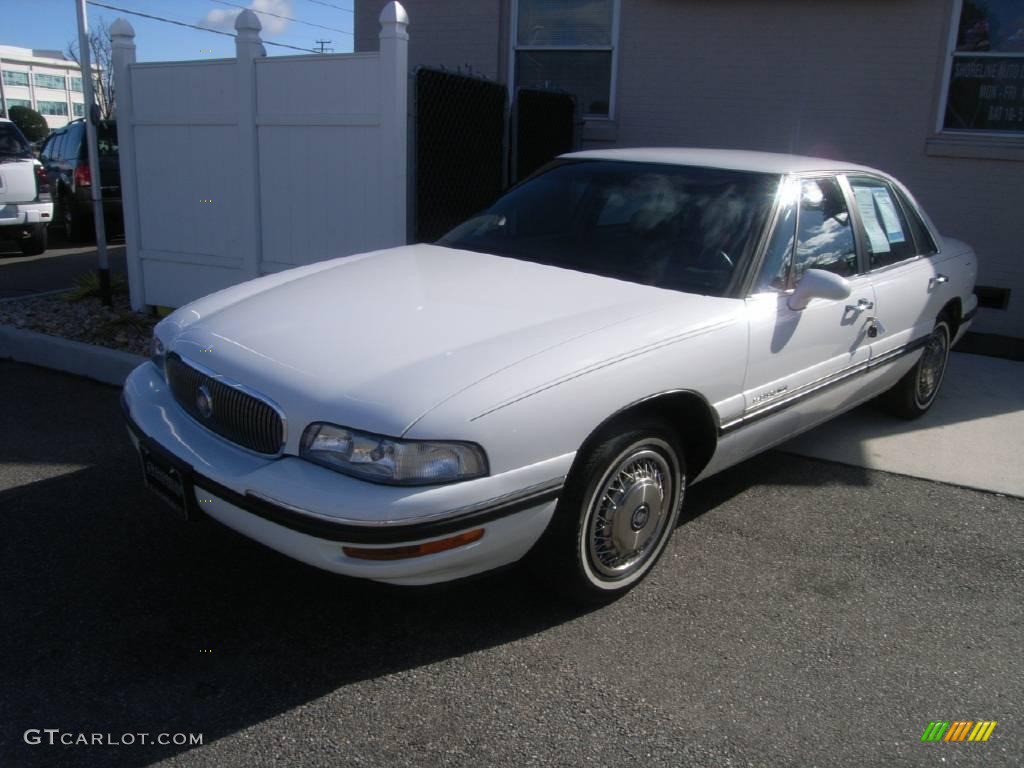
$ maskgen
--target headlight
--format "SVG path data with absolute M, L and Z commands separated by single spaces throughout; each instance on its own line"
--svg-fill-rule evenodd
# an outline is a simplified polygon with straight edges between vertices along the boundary
M 306 428 L 301 442 L 300 455 L 304 458 L 343 473 L 374 482 L 399 485 L 423 485 L 447 483 L 487 475 L 487 460 L 482 448 L 472 443 L 411 440 L 404 440 L 375 435 L 325 423 L 315 423 Z
M 150 359 L 157 367 L 163 376 L 165 359 L 165 346 L 154 332 L 151 342 L 150 349 Z

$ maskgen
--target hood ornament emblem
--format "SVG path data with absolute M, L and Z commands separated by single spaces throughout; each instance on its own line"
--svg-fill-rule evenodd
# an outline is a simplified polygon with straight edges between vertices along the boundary
M 201 385 L 198 389 L 195 402 L 197 410 L 203 419 L 209 419 L 213 413 L 213 399 L 211 393 L 205 385 Z

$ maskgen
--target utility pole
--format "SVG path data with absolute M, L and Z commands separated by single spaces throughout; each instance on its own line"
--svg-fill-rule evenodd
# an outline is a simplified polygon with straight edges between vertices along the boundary
M 325 49 L 325 44 L 331 43 L 333 40 L 317 40 L 316 42 L 319 47 L 318 53 L 322 54 L 328 52 L 333 52 L 334 50 L 333 48 L 329 48 Z
M 86 137 L 91 184 L 90 185 L 98 255 L 98 274 L 100 285 L 102 303 L 109 307 L 112 303 L 110 285 L 110 277 L 102 202 L 102 187 L 100 173 L 95 120 L 99 117 L 95 103 L 93 88 L 91 58 L 86 11 L 86 0 L 76 0 L 81 72 L 85 110 Z

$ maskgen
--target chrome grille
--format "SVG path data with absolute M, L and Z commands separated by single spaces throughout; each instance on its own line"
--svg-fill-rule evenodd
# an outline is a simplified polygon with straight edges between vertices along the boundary
M 208 429 L 247 449 L 264 454 L 278 454 L 284 442 L 284 422 L 276 408 L 261 398 L 225 381 L 222 377 L 211 375 L 191 365 L 174 353 L 167 357 L 165 367 L 168 382 L 176 401 L 194 419 Z M 198 402 L 203 386 L 212 402 L 212 412 L 205 416 L 200 412 Z

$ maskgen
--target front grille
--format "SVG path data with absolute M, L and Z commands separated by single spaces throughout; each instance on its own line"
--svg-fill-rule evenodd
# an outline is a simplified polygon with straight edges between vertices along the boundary
M 221 377 L 209 375 L 191 366 L 174 353 L 167 357 L 165 368 L 168 382 L 175 399 L 182 408 L 200 424 L 234 443 L 253 451 L 265 454 L 278 454 L 284 441 L 284 423 L 278 411 L 266 401 L 224 381 Z M 212 405 L 212 411 L 204 417 L 198 403 L 201 387 L 205 387 Z

